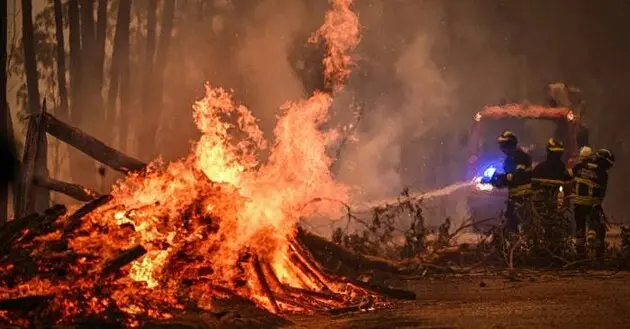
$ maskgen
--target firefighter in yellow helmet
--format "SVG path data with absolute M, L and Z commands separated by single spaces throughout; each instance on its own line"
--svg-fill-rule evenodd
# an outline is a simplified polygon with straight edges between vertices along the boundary
M 557 200 L 557 195 L 561 187 L 568 186 L 572 178 L 562 158 L 564 151 L 564 144 L 554 138 L 549 138 L 546 148 L 547 156 L 545 160 L 535 166 L 532 172 L 532 186 L 535 196 L 535 201 L 549 202 L 555 205 Z
M 561 189 L 569 188 L 572 178 L 562 158 L 564 151 L 564 143 L 553 138 L 549 138 L 546 148 L 547 155 L 546 160 L 536 165 L 532 172 L 533 203 L 536 210 L 543 220 L 546 240 L 553 239 L 553 225 L 557 219 L 559 205 L 558 202 L 558 196 Z
M 606 228 L 605 221 L 602 209 L 602 203 L 605 198 L 608 180 L 608 171 L 614 164 L 615 158 L 612 152 L 607 149 L 601 149 L 596 152 L 595 156 L 589 160 L 576 164 L 571 172 L 573 177 L 574 187 L 573 203 L 576 228 L 576 234 L 577 254 L 582 257 L 585 256 L 586 232 L 587 225 L 595 231 L 596 237 L 596 257 L 602 257 L 605 251 L 605 242 Z
M 506 228 L 508 232 L 517 232 L 518 228 L 521 211 L 524 205 L 528 203 L 531 192 L 531 182 L 532 160 L 529 154 L 518 146 L 518 140 L 512 131 L 506 130 L 497 139 L 500 149 L 506 156 L 503 165 L 504 173 L 495 173 L 487 182 L 498 188 L 508 188 L 508 196 L 507 207 L 505 215 L 507 221 Z

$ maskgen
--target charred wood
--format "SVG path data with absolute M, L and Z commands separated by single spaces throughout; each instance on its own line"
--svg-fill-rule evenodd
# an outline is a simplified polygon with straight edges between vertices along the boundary
M 51 178 L 44 177 L 40 176 L 35 176 L 33 183 L 41 187 L 64 194 L 73 198 L 79 201 L 85 201 L 83 202 L 91 201 L 101 196 L 96 192 L 86 188 L 79 185 L 61 181 Z
M 52 224 L 56 221 L 63 215 L 66 213 L 67 209 L 64 205 L 56 205 L 46 210 L 43 216 L 42 216 L 36 221 L 32 227 L 28 227 L 28 232 L 22 236 L 19 240 L 20 243 L 28 242 L 38 236 L 52 231 Z
M 373 298 L 372 298 L 367 297 L 366 300 L 358 304 L 345 307 L 337 308 L 329 310 L 330 315 L 337 315 L 354 312 L 365 310 L 366 310 L 373 306 Z
M 140 244 L 125 251 L 105 265 L 101 273 L 101 277 L 103 278 L 107 277 L 116 272 L 123 267 L 127 265 L 146 254 L 147 250 Z
M 20 311 L 32 309 L 47 304 L 51 301 L 54 296 L 52 295 L 35 295 L 33 296 L 29 296 L 7 299 L 0 301 L 0 310 L 10 311 L 11 310 Z
M 253 267 L 264 293 L 273 307 L 275 313 L 278 314 L 280 313 L 280 308 L 279 308 L 275 297 L 267 281 L 258 257 L 255 254 L 252 258 L 252 263 Z
M 79 227 L 81 224 L 84 216 L 85 216 L 96 209 L 104 205 L 114 198 L 110 195 L 104 195 L 84 205 L 71 215 L 66 226 L 65 226 L 63 235 L 66 237 Z
M 101 141 L 77 128 L 70 125 L 59 120 L 50 114 L 46 114 L 46 129 L 48 133 L 77 149 L 85 154 L 119 172 L 127 173 L 135 171 L 139 171 L 145 168 L 146 164 L 138 160 L 124 154 L 107 145 Z

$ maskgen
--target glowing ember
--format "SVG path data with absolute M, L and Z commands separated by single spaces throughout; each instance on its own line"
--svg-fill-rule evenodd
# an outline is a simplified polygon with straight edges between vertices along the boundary
M 269 161 L 261 164 L 257 157 L 260 151 L 269 147 L 249 109 L 236 103 L 229 92 L 206 84 L 206 96 L 193 105 L 194 120 L 202 135 L 187 158 L 167 165 L 157 161 L 149 165 L 146 172 L 132 174 L 113 188 L 113 200 L 85 217 L 80 227 L 72 234 L 64 253 L 75 258 L 62 279 L 30 279 L 11 288 L 1 288 L 0 295 L 3 299 L 37 295 L 54 295 L 52 306 L 66 321 L 80 315 L 101 314 L 113 306 L 130 316 L 142 315 L 154 318 L 168 318 L 192 301 L 200 308 L 211 309 L 213 298 L 237 295 L 247 298 L 272 312 L 306 312 L 346 305 L 369 293 L 362 289 L 324 275 L 306 251 L 295 240 L 297 220 L 314 210 L 310 201 L 321 196 L 344 201 L 348 195 L 346 187 L 334 181 L 329 171 L 331 160 L 326 154 L 326 148 L 337 136 L 335 131 L 322 132 L 319 127 L 327 120 L 332 98 L 330 94 L 317 92 L 308 99 L 285 104 L 274 132 L 276 141 L 270 147 Z M 359 42 L 358 17 L 350 10 L 351 0 L 335 0 L 322 28 L 316 33 L 315 38 L 323 38 L 328 46 L 328 55 L 324 60 L 327 81 L 337 90 L 349 75 L 350 54 Z M 62 238 L 60 230 L 33 240 L 38 255 L 52 254 L 47 245 Z M 60 271 L 52 263 L 38 271 Z M 138 324 L 132 319 L 129 325 Z

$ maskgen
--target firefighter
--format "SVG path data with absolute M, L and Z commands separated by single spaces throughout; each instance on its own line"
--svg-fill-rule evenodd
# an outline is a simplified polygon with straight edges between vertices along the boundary
M 579 257 L 584 257 L 586 252 L 585 246 L 586 242 L 586 229 L 587 223 L 595 232 L 596 237 L 595 246 L 597 257 L 602 257 L 605 251 L 605 243 L 606 227 L 603 216 L 602 205 L 606 192 L 608 177 L 608 171 L 614 163 L 615 159 L 613 154 L 610 150 L 604 149 L 599 149 L 595 156 L 588 159 L 575 165 L 571 172 L 574 183 L 574 188 L 573 203 L 576 228 L 576 250 Z
M 531 181 L 532 161 L 530 156 L 518 146 L 518 140 L 512 131 L 506 130 L 497 139 L 501 151 L 506 155 L 503 165 L 504 173 L 496 173 L 490 178 L 485 178 L 484 183 L 489 183 L 498 188 L 508 188 L 508 196 L 507 207 L 505 215 L 507 220 L 506 227 L 507 231 L 511 233 L 517 232 L 520 218 L 525 205 L 527 205 L 531 191 Z
M 557 196 L 561 187 L 568 186 L 572 178 L 562 158 L 564 151 L 564 144 L 554 138 L 550 138 L 547 143 L 546 152 L 547 153 L 546 160 L 536 165 L 532 172 L 532 186 L 535 196 L 534 200 L 557 207 Z
M 537 213 L 541 215 L 543 221 L 546 241 L 550 242 L 554 240 L 553 226 L 560 215 L 558 209 L 561 201 L 559 198 L 560 191 L 569 186 L 572 179 L 562 158 L 564 151 L 564 144 L 554 138 L 549 138 L 546 148 L 546 160 L 536 165 L 532 172 L 532 177 L 533 203 Z

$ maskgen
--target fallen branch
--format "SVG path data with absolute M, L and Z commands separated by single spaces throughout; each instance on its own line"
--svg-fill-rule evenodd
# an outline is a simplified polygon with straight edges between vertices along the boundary
M 59 120 L 49 113 L 46 113 L 46 131 L 53 136 L 62 141 L 70 145 L 89 156 L 113 169 L 126 174 L 130 172 L 143 170 L 146 166 L 146 164 L 138 160 L 126 155 L 119 151 L 107 145 L 101 141 L 79 129 L 63 122 Z
M 33 181 L 34 184 L 44 188 L 64 194 L 73 198 L 79 201 L 92 201 L 100 195 L 96 192 L 86 188 L 79 185 L 61 181 L 52 178 L 48 178 L 40 176 L 35 177 Z

